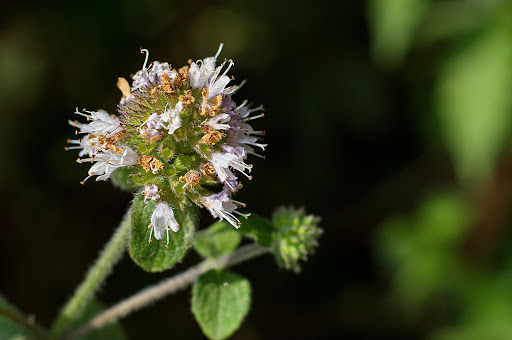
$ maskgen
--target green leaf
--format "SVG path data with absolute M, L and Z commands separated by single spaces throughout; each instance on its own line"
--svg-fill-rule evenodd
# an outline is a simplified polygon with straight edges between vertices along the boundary
M 510 135 L 512 96 L 512 48 L 510 42 L 512 38 L 509 19 L 495 19 L 488 27 L 448 60 L 442 67 L 439 79 L 438 96 L 438 107 L 445 140 L 453 158 L 460 179 L 466 184 L 471 184 L 488 181 L 493 174 L 496 159 Z
M 248 280 L 226 270 L 211 270 L 201 276 L 194 286 L 192 292 L 192 311 L 204 334 L 211 339 L 225 339 L 231 335 L 238 329 L 249 310 L 251 299 L 251 288 Z
M 232 225 L 225 221 L 221 221 L 213 224 L 208 228 L 200 233 L 198 233 L 193 244 L 195 250 L 203 257 L 208 257 L 217 258 L 232 252 L 237 248 L 241 240 L 241 235 Z
M 144 197 L 140 194 L 133 200 L 132 215 L 132 228 L 129 246 L 129 253 L 134 262 L 146 271 L 155 272 L 160 272 L 172 268 L 177 262 L 181 261 L 193 241 L 197 219 L 197 211 L 195 207 L 185 208 L 183 212 L 178 209 L 173 208 L 176 219 L 180 226 L 179 232 L 170 232 L 169 239 L 169 244 L 166 248 L 166 237 L 161 240 L 154 240 L 150 243 L 148 243 L 150 232 L 148 228 L 152 214 L 155 208 L 155 203 L 151 201 L 147 204 L 144 203 Z
M 239 229 L 240 232 L 249 237 L 254 239 L 257 243 L 265 247 L 268 247 L 272 245 L 273 237 L 272 238 L 273 226 L 269 220 L 257 214 L 252 213 L 250 217 L 245 221 L 243 221 L 241 226 Z
M 15 322 L 0 315 L 0 339 L 11 340 L 21 340 L 30 338 L 30 334 L 20 325 Z M 14 314 L 19 314 L 19 312 L 16 308 L 12 306 L 4 299 L 2 295 L 0 295 L 0 307 L 13 313 Z
M 117 169 L 112 173 L 110 178 L 111 178 L 113 184 L 117 187 L 123 190 L 130 191 L 134 191 L 135 189 L 134 183 L 132 182 L 131 177 L 134 170 L 134 167 L 128 166 L 130 167 L 121 167 Z
M 99 330 L 82 337 L 76 339 L 78 340 L 112 340 L 110 339 L 122 340 L 127 339 L 127 335 L 122 327 L 119 323 L 113 323 L 115 324 L 110 324 Z M 100 302 L 95 300 L 90 303 L 86 308 L 80 318 L 76 320 L 71 328 L 77 327 L 86 322 L 93 317 L 102 312 L 105 308 L 104 304 Z
M 369 14 L 372 33 L 372 42 L 373 52 L 378 62 L 387 67 L 395 67 L 401 63 L 410 46 L 418 27 L 422 21 L 430 6 L 430 0 L 371 0 L 369 6 Z

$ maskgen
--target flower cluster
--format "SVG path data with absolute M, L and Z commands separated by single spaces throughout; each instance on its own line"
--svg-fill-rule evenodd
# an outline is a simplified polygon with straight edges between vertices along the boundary
M 230 97 L 244 84 L 228 86 L 232 79 L 227 74 L 234 64 L 232 59 L 217 65 L 217 59 L 222 49 L 222 43 L 216 55 L 194 62 L 189 60 L 189 65 L 177 69 L 164 62 L 154 62 L 148 66 L 148 50 L 140 50 L 147 55 L 143 68 L 134 75 L 131 85 L 126 79 L 120 77 L 117 85 L 123 94 L 118 109 L 119 115 L 110 115 L 104 111 L 93 112 L 87 111 L 75 113 L 87 117 L 88 123 L 69 121 L 83 138 L 67 141 L 73 145 L 66 149 L 80 149 L 78 162 L 93 162 L 86 179 L 97 175 L 96 180 L 107 180 L 117 168 L 128 170 L 130 186 L 143 196 L 146 203 L 154 202 L 155 208 L 149 226 L 151 230 L 149 238 L 163 239 L 164 230 L 169 240 L 169 231 L 179 231 L 179 226 L 172 209 L 181 209 L 193 205 L 207 208 L 215 218 L 224 219 L 238 229 L 241 223 L 237 216 L 248 216 L 236 211 L 242 204 L 231 197 L 242 187 L 237 174 L 241 174 L 250 179 L 252 165 L 245 162 L 249 154 L 257 155 L 255 148 L 264 150 L 266 145 L 261 143 L 264 131 L 255 131 L 248 122 L 254 119 L 262 117 L 263 113 L 251 115 L 263 111 L 262 107 L 253 108 L 245 101 L 238 105 Z

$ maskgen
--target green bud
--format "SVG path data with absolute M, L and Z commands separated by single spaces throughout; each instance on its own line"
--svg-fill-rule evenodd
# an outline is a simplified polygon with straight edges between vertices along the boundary
M 317 240 L 324 231 L 317 226 L 321 219 L 313 215 L 306 215 L 303 208 L 299 209 L 292 207 L 280 207 L 274 213 L 272 219 L 273 227 L 276 229 L 273 234 L 273 249 L 279 264 L 287 269 L 291 269 L 296 272 L 300 272 L 299 260 L 307 260 L 307 255 L 313 253 L 318 244 Z

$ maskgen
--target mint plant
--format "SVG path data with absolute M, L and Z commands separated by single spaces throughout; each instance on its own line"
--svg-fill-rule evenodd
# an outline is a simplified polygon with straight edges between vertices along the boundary
M 235 63 L 231 60 L 216 62 L 222 50 L 222 43 L 215 56 L 196 61 L 180 68 L 173 68 L 168 63 L 155 61 L 148 65 L 149 51 L 141 49 L 145 56 L 144 66 L 132 78 L 132 83 L 120 77 L 117 84 L 122 94 L 116 116 L 103 111 L 76 110 L 76 114 L 86 119 L 68 121 L 76 130 L 77 139 L 69 139 L 67 150 L 78 150 L 78 163 L 91 163 L 85 182 L 91 178 L 101 181 L 111 180 L 117 186 L 134 193 L 134 197 L 123 220 L 71 298 L 63 307 L 50 329 L 34 323 L 6 301 L 0 299 L 0 332 L 36 339 L 83 339 L 93 332 L 95 338 L 121 337 L 123 332 L 119 325 L 107 326 L 131 313 L 188 286 L 193 284 L 191 310 L 204 334 L 211 339 L 226 339 L 239 328 L 250 307 L 251 287 L 248 280 L 228 270 L 232 266 L 266 253 L 275 254 L 278 265 L 299 272 L 299 262 L 313 252 L 322 231 L 318 226 L 319 219 L 293 207 L 278 208 L 271 220 L 245 211 L 246 205 L 233 198 L 242 187 L 242 180 L 252 180 L 249 158 L 256 156 L 262 158 L 266 145 L 262 141 L 265 132 L 254 130 L 250 122 L 264 116 L 262 105 L 254 108 L 246 101 L 236 102 L 231 98 L 245 83 L 228 86 L 234 78 L 227 75 Z M 197 265 L 147 288 L 106 309 L 93 299 L 96 291 L 127 249 L 134 262 L 146 272 L 161 272 L 174 268 L 192 247 L 204 260 Z M 198 231 L 198 211 L 205 207 L 218 221 L 208 228 Z M 251 239 L 252 243 L 240 246 L 243 237 Z

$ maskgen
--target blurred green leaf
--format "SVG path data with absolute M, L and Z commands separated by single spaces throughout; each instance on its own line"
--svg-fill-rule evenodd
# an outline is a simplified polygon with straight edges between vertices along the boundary
M 469 224 L 469 212 L 463 200 L 454 194 L 438 194 L 425 200 L 412 217 L 394 217 L 385 222 L 379 231 L 377 242 L 378 255 L 382 261 L 392 269 L 394 286 L 394 290 L 403 302 L 407 302 L 407 307 L 411 310 L 416 310 L 432 297 L 447 290 L 454 289 L 460 281 L 462 275 L 460 263 L 457 254 L 457 246 L 462 239 Z
M 129 253 L 134 262 L 146 271 L 155 272 L 160 272 L 171 268 L 184 257 L 188 249 L 192 244 L 197 222 L 197 209 L 194 207 L 187 208 L 183 211 L 173 208 L 176 219 L 180 226 L 179 232 L 171 232 L 168 248 L 166 245 L 166 238 L 148 243 L 150 232 L 148 228 L 151 216 L 155 208 L 155 203 L 151 201 L 145 204 L 143 195 L 139 195 L 133 200 L 132 213 L 132 230 L 129 245 Z
M 245 222 L 244 220 L 239 230 L 244 235 L 254 239 L 257 243 L 263 246 L 268 247 L 272 245 L 273 238 L 272 233 L 274 228 L 269 220 L 257 214 L 252 213 Z
M 238 246 L 241 240 L 241 233 L 232 226 L 232 225 L 225 221 L 221 221 L 213 224 L 208 228 L 200 233 L 198 233 L 193 244 L 194 249 L 202 256 L 216 258 L 233 252 Z
M 30 334 L 20 325 L 15 322 L 0 315 L 0 339 L 4 340 L 17 340 L 30 339 Z M 16 308 L 9 304 L 5 298 L 0 294 L 0 307 L 9 311 L 15 314 L 19 314 L 19 312 Z
M 408 50 L 418 27 L 422 21 L 430 6 L 430 0 L 371 0 L 369 3 L 369 14 L 372 42 L 373 53 L 377 61 L 384 66 L 392 68 L 400 64 Z
M 490 22 L 488 27 L 448 60 L 441 69 L 438 86 L 438 106 L 444 137 L 454 161 L 460 179 L 466 184 L 472 184 L 487 180 L 492 176 L 496 159 L 505 142 L 509 138 L 511 118 L 512 90 L 512 34 L 507 20 L 495 20 Z
M 238 329 L 249 310 L 251 299 L 251 288 L 248 280 L 226 270 L 211 270 L 201 276 L 194 286 L 192 292 L 192 311 L 204 334 L 211 339 L 226 339 Z
M 472 2 L 456 1 L 443 1 L 441 2 L 433 2 L 424 24 L 419 38 L 422 43 L 434 43 L 440 40 L 455 38 L 459 36 L 470 34 L 475 32 L 480 28 L 488 21 L 489 15 L 492 11 L 492 6 L 488 6 Z
M 434 333 L 429 339 L 436 340 L 456 340 L 460 339 L 477 340 L 481 339 L 502 340 L 507 340 L 511 338 L 512 330 L 512 324 L 510 321 L 512 317 L 512 291 L 510 288 L 512 285 L 510 273 L 504 274 L 485 275 L 478 281 L 470 286 L 463 297 L 464 309 L 462 309 L 458 324 L 443 328 Z

